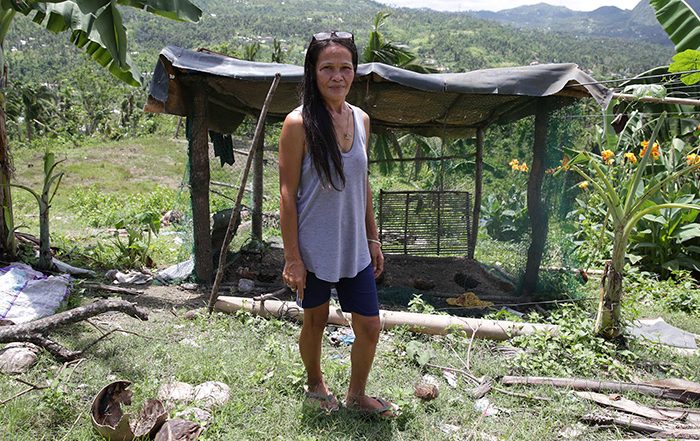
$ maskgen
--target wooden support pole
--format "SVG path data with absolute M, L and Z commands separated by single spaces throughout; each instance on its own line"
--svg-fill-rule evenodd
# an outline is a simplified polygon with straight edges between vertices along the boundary
M 475 164 L 475 184 L 473 198 L 473 205 L 471 230 L 468 239 L 468 258 L 473 260 L 477 242 L 480 214 L 480 208 L 482 196 L 483 172 L 483 155 L 484 133 L 484 128 L 477 128 Z
M 262 224 L 263 212 L 262 208 L 263 200 L 263 177 L 264 171 L 263 162 L 265 125 L 264 127 L 264 119 L 260 137 L 258 138 L 257 143 L 254 147 L 253 162 L 253 204 L 251 238 L 255 241 L 262 242 Z
M 544 174 L 547 136 L 550 113 L 549 112 L 550 107 L 546 98 L 540 98 L 537 104 L 535 120 L 535 128 L 533 150 L 533 159 L 528 181 L 527 192 L 527 205 L 531 231 L 531 242 L 528 252 L 528 256 L 521 294 L 527 296 L 531 295 L 535 292 L 538 279 L 539 269 L 543 254 L 547 236 L 548 220 L 547 210 L 542 200 L 541 190 Z
M 235 233 L 237 228 L 237 220 L 240 216 L 242 199 L 249 173 L 253 160 L 255 148 L 259 144 L 264 144 L 259 140 L 262 138 L 266 115 L 270 104 L 279 84 L 281 77 L 281 73 L 276 73 L 260 112 L 254 136 L 242 175 L 238 193 L 234 207 L 221 248 L 216 274 L 210 295 L 208 307 L 210 315 L 213 310 L 215 304 L 218 297 L 218 291 L 223 277 L 227 251 L 229 244 Z
M 193 110 L 189 117 L 193 119 L 190 146 L 190 186 L 192 205 L 194 245 L 195 276 L 201 282 L 207 284 L 211 283 L 213 267 L 210 227 L 210 213 L 209 196 L 210 174 L 207 114 L 207 92 L 202 82 L 198 83 L 195 92 Z

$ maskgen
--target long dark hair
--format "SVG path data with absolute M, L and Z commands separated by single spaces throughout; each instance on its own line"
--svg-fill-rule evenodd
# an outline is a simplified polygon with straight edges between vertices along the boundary
M 304 65 L 304 75 L 301 85 L 302 112 L 307 148 L 314 166 L 323 184 L 332 186 L 335 190 L 340 191 L 345 185 L 345 178 L 342 167 L 342 159 L 330 113 L 326 107 L 322 98 L 316 82 L 316 65 L 320 54 L 323 49 L 332 45 L 339 45 L 348 49 L 351 54 L 354 71 L 357 71 L 358 57 L 357 48 L 352 38 L 337 38 L 334 33 L 329 33 L 330 38 L 320 39 L 312 38 L 306 53 Z M 336 186 L 330 164 L 331 164 L 342 185 Z

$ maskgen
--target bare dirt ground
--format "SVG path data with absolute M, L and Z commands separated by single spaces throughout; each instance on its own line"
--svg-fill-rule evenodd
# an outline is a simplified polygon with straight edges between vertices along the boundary
M 415 294 L 420 294 L 426 302 L 438 308 L 447 308 L 446 299 L 468 292 L 473 292 L 481 300 L 496 303 L 509 303 L 517 299 L 513 285 L 503 277 L 476 262 L 460 257 L 424 257 L 393 255 L 386 255 L 385 271 L 378 281 L 381 308 L 394 310 L 405 309 Z M 281 274 L 284 262 L 282 248 L 270 247 L 261 252 L 240 252 L 227 268 L 226 275 L 219 291 L 219 295 L 251 297 L 283 288 Z M 125 295 L 120 297 L 134 301 L 157 314 L 173 315 L 186 310 L 207 307 L 211 289 L 203 285 L 185 284 L 164 286 L 150 285 L 144 289 L 143 293 L 135 297 Z M 451 312 L 461 315 L 482 315 L 484 311 L 476 308 L 461 308 Z M 251 291 L 239 291 L 239 281 L 244 278 L 255 282 L 255 288 Z M 289 296 L 280 300 L 294 300 Z

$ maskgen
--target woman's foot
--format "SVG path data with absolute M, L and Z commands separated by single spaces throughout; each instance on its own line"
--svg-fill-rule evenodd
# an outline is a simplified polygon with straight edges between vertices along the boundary
M 321 382 L 313 386 L 305 386 L 305 396 L 307 402 L 317 404 L 321 410 L 323 410 L 328 413 L 338 411 L 340 406 L 338 401 L 335 396 L 331 393 L 323 382 Z
M 354 397 L 346 396 L 346 407 L 351 410 L 360 412 L 368 416 L 377 416 L 383 418 L 392 418 L 398 416 L 399 406 L 382 398 L 364 395 Z

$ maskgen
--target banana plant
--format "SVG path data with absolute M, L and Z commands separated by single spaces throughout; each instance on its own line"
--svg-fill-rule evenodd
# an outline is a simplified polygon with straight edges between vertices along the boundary
M 24 185 L 18 184 L 10 184 L 14 187 L 22 189 L 30 193 L 37 201 L 39 208 L 40 216 L 39 220 L 40 224 L 40 248 L 38 268 L 42 270 L 51 270 L 53 266 L 50 244 L 49 211 L 53 199 L 57 191 L 64 174 L 63 172 L 55 174 L 55 169 L 64 160 L 56 161 L 53 153 L 46 151 L 43 157 L 43 171 L 44 173 L 42 191 L 38 193 L 32 189 Z
M 655 12 L 657 19 L 675 45 L 677 54 L 688 49 L 695 50 L 700 49 L 700 15 L 693 8 L 687 0 L 650 0 L 649 2 Z
M 600 156 L 585 152 L 578 153 L 565 167 L 577 173 L 588 182 L 590 188 L 599 194 L 607 208 L 613 233 L 613 247 L 611 260 L 606 263 L 595 328 L 596 333 L 608 339 L 615 339 L 622 334 L 621 301 L 623 291 L 623 276 L 625 260 L 629 238 L 638 222 L 644 217 L 666 209 L 700 210 L 700 205 L 684 203 L 654 203 L 651 198 L 669 183 L 677 180 L 683 176 L 700 169 L 700 162 L 691 160 L 671 173 L 666 173 L 649 177 L 647 166 L 653 158 L 660 156 L 661 152 L 655 144 L 666 117 L 664 112 L 658 119 L 644 152 L 636 165 L 632 165 L 631 157 L 623 155 L 624 149 L 618 144 L 616 151 L 620 153 L 616 156 L 612 150 L 604 150 Z
M 133 86 L 143 86 L 143 78 L 138 68 L 131 59 L 127 47 L 127 34 L 120 11 L 120 7 L 130 7 L 175 20 L 197 22 L 201 16 L 202 11 L 188 0 L 55 0 L 47 1 L 25 0 L 0 0 L 0 72 L 6 72 L 3 46 L 16 14 L 23 14 L 46 30 L 56 33 L 68 31 L 73 44 L 84 51 L 114 76 L 124 82 Z M 5 129 L 4 94 L 4 85 L 5 75 L 0 75 L 0 208 L 3 214 L 0 218 L 0 251 L 14 257 L 16 248 L 13 235 L 8 227 L 13 224 L 10 178 L 12 172 L 11 157 Z

